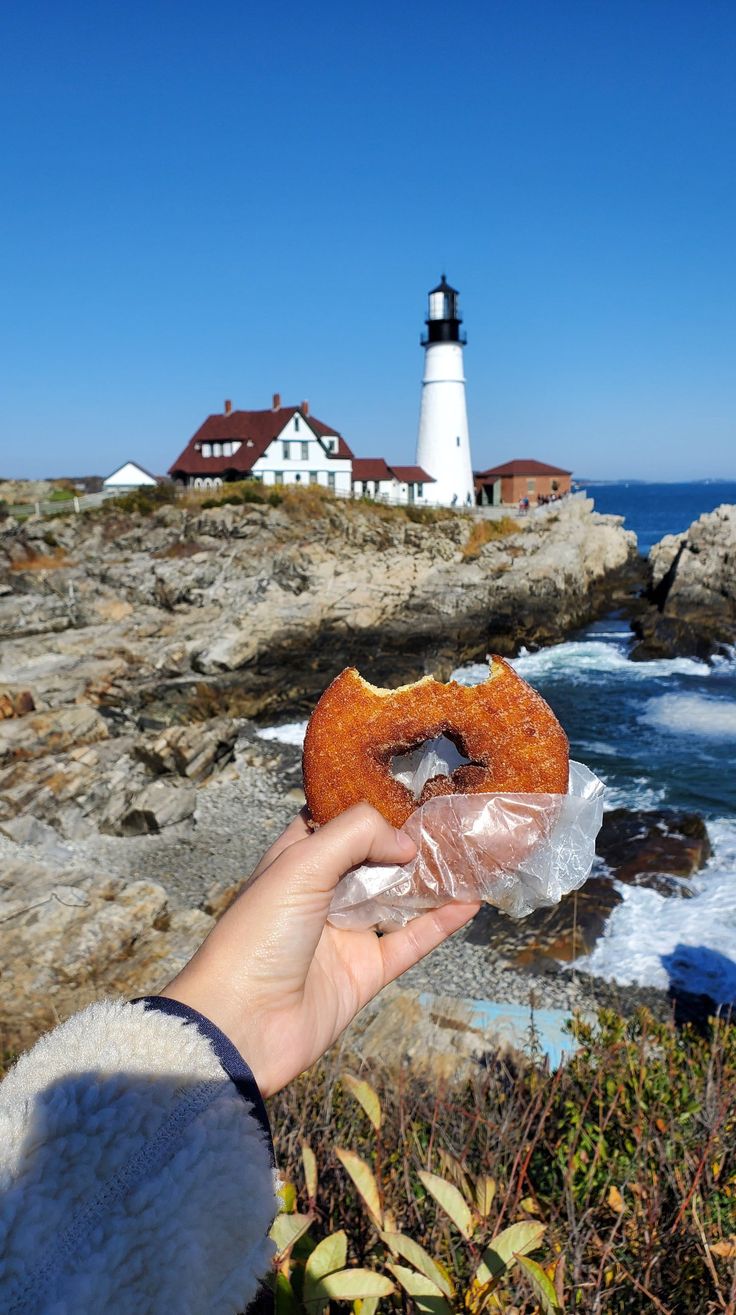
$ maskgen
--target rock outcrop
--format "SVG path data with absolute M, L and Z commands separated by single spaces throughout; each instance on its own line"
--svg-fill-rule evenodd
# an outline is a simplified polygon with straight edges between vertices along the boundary
M 596 515 L 589 500 L 574 499 L 555 505 L 554 513 L 520 523 L 515 533 L 490 539 L 471 553 L 466 552 L 475 522 L 459 515 L 420 524 L 381 507 L 363 509 L 324 499 L 308 507 L 221 506 L 203 510 L 168 506 L 145 518 L 104 510 L 73 518 L 15 526 L 0 537 L 0 633 L 6 638 L 0 676 L 4 688 L 26 688 L 38 711 L 72 701 L 92 704 L 110 716 L 147 718 L 152 727 L 222 715 L 271 716 L 307 709 L 341 667 L 353 663 L 378 684 L 402 683 L 431 671 L 443 678 L 460 662 L 477 659 L 492 650 L 505 654 L 559 640 L 603 610 L 638 570 L 635 536 L 623 529 L 619 518 Z
M 0 896 L 0 949 L 2 1006 L 0 1044 L 6 1057 L 32 1043 L 40 1033 L 88 1003 L 111 993 L 129 997 L 159 989 L 186 963 L 213 925 L 213 919 L 200 909 L 170 909 L 166 890 L 158 883 L 143 880 L 127 882 L 120 878 L 64 865 L 64 852 L 58 850 L 46 864 L 21 853 L 15 859 L 3 850 Z
M 635 617 L 632 623 L 639 640 L 632 653 L 634 660 L 685 655 L 706 658 L 736 642 L 736 506 L 724 504 L 693 523 L 684 534 L 667 536 L 652 548 L 649 560 L 651 573 L 648 594 L 651 606 Z

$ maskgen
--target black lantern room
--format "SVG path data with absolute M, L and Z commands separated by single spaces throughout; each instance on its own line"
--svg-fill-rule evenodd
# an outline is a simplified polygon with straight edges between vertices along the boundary
M 421 337 L 421 345 L 426 346 L 433 343 L 450 342 L 465 344 L 468 338 L 460 329 L 462 318 L 459 311 L 459 293 L 447 283 L 445 274 L 443 273 L 439 284 L 428 293 L 428 314 L 426 319 L 427 333 Z

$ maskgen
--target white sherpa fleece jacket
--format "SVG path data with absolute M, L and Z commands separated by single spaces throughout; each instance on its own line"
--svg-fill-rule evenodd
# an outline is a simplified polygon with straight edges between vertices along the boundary
M 268 1268 L 272 1249 L 266 1235 L 277 1209 L 270 1139 L 264 1108 L 250 1071 L 227 1038 L 196 1012 L 157 997 L 141 1002 L 106 1001 L 90 1006 L 55 1029 L 21 1057 L 0 1086 L 0 1310 L 7 1315 L 238 1315 L 254 1297 Z

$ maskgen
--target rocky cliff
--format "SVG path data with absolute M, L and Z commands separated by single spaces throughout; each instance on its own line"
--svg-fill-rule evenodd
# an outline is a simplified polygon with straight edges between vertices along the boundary
M 649 563 L 651 573 L 648 594 L 651 605 L 633 620 L 633 628 L 640 639 L 631 656 L 641 659 L 687 655 L 705 658 L 736 642 L 736 505 L 722 505 L 712 512 L 701 516 L 684 534 L 667 536 L 652 548 Z

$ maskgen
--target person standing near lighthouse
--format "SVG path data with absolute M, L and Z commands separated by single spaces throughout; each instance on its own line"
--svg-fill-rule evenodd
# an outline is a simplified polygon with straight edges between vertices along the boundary
M 463 507 L 474 504 L 475 498 L 466 406 L 463 348 L 468 338 L 460 330 L 459 293 L 447 283 L 444 273 L 440 282 L 429 294 L 427 331 L 420 341 L 426 352 L 416 457 L 416 464 L 433 475 L 436 482 L 432 490 L 433 500 L 443 505 Z

